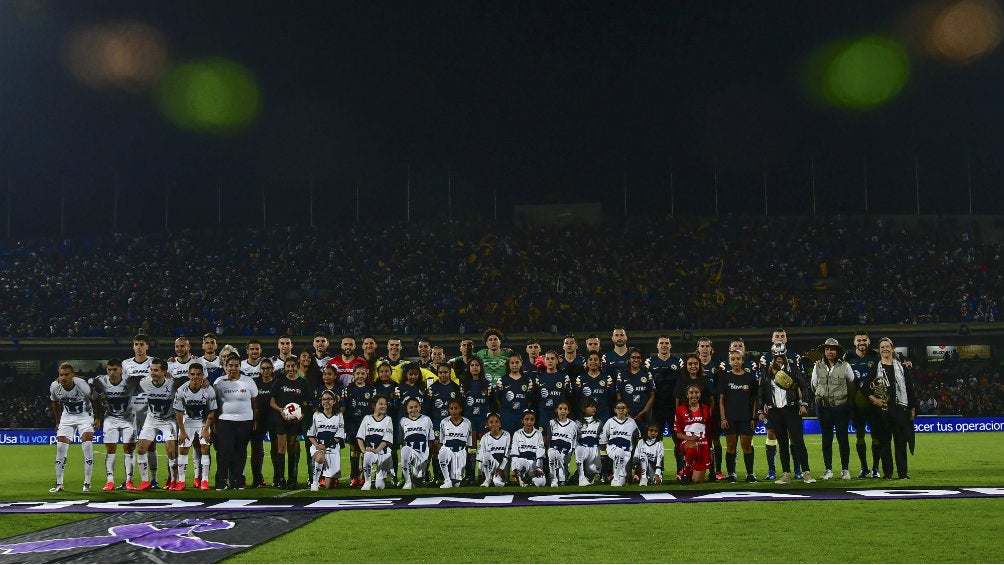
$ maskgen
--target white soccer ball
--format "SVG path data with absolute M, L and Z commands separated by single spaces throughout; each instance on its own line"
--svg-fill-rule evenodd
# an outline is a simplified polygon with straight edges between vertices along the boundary
M 532 480 L 533 484 L 538 487 L 542 487 L 546 486 L 546 477 L 542 476 L 536 476 L 532 478 Z
M 296 403 L 290 403 L 284 406 L 283 412 L 283 416 L 286 420 L 291 421 L 299 421 L 302 419 L 303 415 L 302 409 L 300 405 Z
M 496 474 L 497 475 L 494 475 L 492 480 L 493 484 L 497 487 L 504 487 L 506 484 L 506 480 L 502 477 Z

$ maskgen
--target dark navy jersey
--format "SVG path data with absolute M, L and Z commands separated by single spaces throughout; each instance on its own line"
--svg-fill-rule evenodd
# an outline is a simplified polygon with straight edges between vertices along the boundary
M 493 393 L 495 401 L 498 406 L 500 413 L 515 416 L 514 420 L 518 422 L 522 417 L 523 412 L 530 408 L 533 398 L 533 383 L 525 376 L 517 380 L 507 374 L 501 377 L 495 387 Z
M 594 378 L 587 373 L 584 373 L 577 378 L 575 388 L 581 400 L 588 398 L 593 399 L 597 405 L 597 410 L 595 416 L 598 420 L 603 421 L 611 417 L 611 408 L 610 406 L 615 388 L 614 378 L 602 371 L 600 375 Z
M 437 428 L 442 420 L 449 417 L 448 408 L 449 400 L 460 399 L 460 390 L 458 385 L 451 381 L 444 384 L 437 380 L 428 387 L 428 403 L 430 410 L 429 415 L 432 420 L 435 427 Z
M 465 407 L 464 414 L 477 426 L 482 425 L 487 416 L 488 410 L 489 385 L 487 381 L 483 379 L 474 380 L 469 378 L 461 389 L 461 397 Z
M 616 386 L 621 398 L 628 406 L 628 412 L 633 416 L 639 414 L 645 407 L 655 390 L 654 378 L 649 370 L 641 369 L 636 374 L 626 370 L 619 373 Z
M 675 398 L 679 400 L 680 405 L 688 405 L 687 390 L 691 384 L 698 384 L 701 388 L 701 398 L 700 402 L 711 406 L 711 402 L 715 392 L 714 388 L 710 380 L 706 377 L 700 377 L 696 379 L 690 379 L 689 376 L 684 376 L 677 382 L 677 386 L 674 394 Z
M 408 400 L 412 398 L 418 399 L 421 404 L 423 413 L 426 413 L 426 394 L 424 384 L 421 380 L 412 385 L 402 382 L 396 385 L 395 394 L 395 401 L 399 407 L 403 415 Z
M 602 363 L 608 368 L 607 372 L 612 375 L 615 375 L 620 372 L 626 370 L 628 363 L 628 357 L 630 353 L 630 350 L 626 351 L 623 355 L 616 353 L 617 352 L 612 350 L 601 356 Z
M 373 412 L 370 403 L 375 394 L 375 388 L 371 385 L 364 385 L 360 386 L 353 382 L 343 388 L 342 399 L 345 410 L 346 421 L 359 422 L 367 415 Z
M 855 387 L 861 390 L 863 381 L 867 378 L 875 375 L 880 358 L 878 354 L 873 350 L 869 350 L 864 356 L 858 356 L 855 350 L 845 352 L 844 360 L 849 364 L 854 374 Z
M 651 373 L 654 379 L 656 396 L 657 400 L 665 402 L 668 399 L 672 399 L 677 381 L 680 377 L 683 366 L 683 360 L 679 357 L 671 355 L 664 360 L 656 355 L 653 355 L 645 361 L 645 366 Z
M 377 396 L 383 396 L 387 399 L 388 405 L 388 414 L 392 416 L 395 420 L 399 412 L 400 405 L 395 395 L 395 391 L 398 385 L 392 381 L 384 383 L 378 381 L 373 384 L 374 389 Z
M 562 354 L 559 358 L 558 370 L 569 375 L 572 380 L 585 371 L 585 356 L 577 354 L 573 361 L 568 361 Z
M 554 411 L 558 403 L 569 400 L 571 390 L 571 379 L 564 373 L 559 371 L 554 373 L 542 372 L 535 373 L 535 386 L 537 397 L 537 410 L 538 422 L 546 422 L 554 416 Z

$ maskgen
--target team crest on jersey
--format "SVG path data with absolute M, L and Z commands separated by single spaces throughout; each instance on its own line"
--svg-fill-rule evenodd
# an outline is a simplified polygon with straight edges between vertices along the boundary
M 559 389 L 562 388 L 563 384 L 564 383 L 558 382 L 556 383 L 555 384 L 555 388 Z
M 675 371 L 679 369 L 679 368 L 676 364 L 672 364 L 671 366 L 670 364 L 670 368 Z
M 873 368 L 875 364 L 874 365 L 874 361 L 868 361 L 867 365 L 869 368 Z
M 364 394 L 364 398 L 368 399 L 367 400 L 371 397 L 371 393 L 368 392 Z
M 646 383 L 648 380 L 648 378 L 644 376 L 640 378 L 641 383 Z
M 522 385 L 521 390 L 524 392 L 528 391 L 527 390 L 527 385 Z
M 450 398 L 456 398 L 456 392 L 454 391 L 453 390 L 450 394 Z
M 599 386 L 602 387 L 608 386 L 608 382 L 604 380 L 600 380 L 599 382 Z

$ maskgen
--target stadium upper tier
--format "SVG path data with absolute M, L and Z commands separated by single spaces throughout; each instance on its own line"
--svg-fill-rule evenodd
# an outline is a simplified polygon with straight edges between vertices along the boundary
M 284 227 L 240 233 L 190 232 L 136 236 L 113 235 L 62 240 L 3 241 L 0 245 L 0 286 L 4 294 L 0 326 L 14 337 L 201 334 L 210 331 L 231 335 L 308 335 L 314 332 L 395 334 L 473 333 L 491 326 L 510 332 L 560 332 L 625 326 L 629 329 L 688 329 L 990 321 L 999 320 L 1004 281 L 1000 258 L 1004 244 L 985 242 L 978 228 L 947 219 L 919 223 L 875 218 L 826 216 L 822 217 L 732 217 L 715 221 L 680 218 L 625 218 L 596 227 L 524 227 L 480 223 L 392 224 L 376 218 L 364 224 L 336 224 L 316 230 Z

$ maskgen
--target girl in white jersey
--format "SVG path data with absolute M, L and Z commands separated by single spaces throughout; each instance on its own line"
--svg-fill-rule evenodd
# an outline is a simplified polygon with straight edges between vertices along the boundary
M 536 419 L 535 413 L 531 410 L 527 410 L 522 417 L 522 423 L 523 427 L 512 434 L 512 441 L 509 452 L 510 466 L 517 479 L 517 483 L 521 486 L 527 486 L 531 483 L 538 487 L 547 485 L 543 472 L 543 460 L 545 453 L 542 432 L 535 427 Z
M 440 421 L 440 436 L 441 447 L 438 454 L 439 464 L 443 474 L 444 482 L 441 488 L 451 488 L 460 484 L 463 479 L 462 475 L 466 464 L 468 450 L 472 445 L 472 426 L 470 421 L 463 416 L 463 406 L 458 398 L 449 400 L 448 407 L 449 418 Z
M 578 444 L 577 440 L 579 427 L 577 422 L 568 418 L 570 410 L 569 404 L 562 400 L 556 405 L 555 410 L 556 417 L 549 422 L 547 437 L 547 455 L 551 477 L 551 487 L 563 486 L 569 475 L 569 466 L 572 454 Z
M 363 455 L 363 467 L 364 483 L 360 490 L 371 490 L 375 484 L 377 489 L 384 489 L 386 476 L 390 474 L 392 465 L 391 450 L 394 440 L 394 431 L 392 419 L 387 416 L 387 399 L 382 396 L 376 396 L 373 402 L 373 414 L 364 417 L 358 429 L 356 436 L 357 443 Z
M 510 434 L 502 429 L 500 415 L 491 412 L 487 417 L 486 422 L 488 433 L 482 436 L 480 440 L 477 458 L 481 465 L 483 480 L 481 487 L 487 487 L 493 484 L 500 487 L 506 485 L 506 458 L 511 440 Z
M 596 418 L 597 405 L 593 399 L 587 398 L 583 403 L 581 412 L 583 416 L 579 424 L 578 446 L 574 449 L 578 468 L 579 486 L 589 486 L 599 472 L 601 463 L 599 445 L 599 436 L 601 424 Z
M 321 395 L 321 411 L 313 412 L 311 425 L 306 435 L 310 444 L 310 455 L 314 461 L 315 471 L 311 485 L 311 491 L 318 491 L 321 486 L 330 489 L 338 485 L 338 478 L 340 474 L 341 456 L 341 447 L 345 439 L 345 429 L 343 415 L 335 409 L 335 396 L 333 392 L 326 390 Z
M 613 476 L 610 485 L 614 487 L 624 486 L 627 481 L 627 468 L 630 461 L 635 438 L 640 434 L 636 422 L 629 416 L 627 404 L 619 400 L 615 406 L 615 415 L 604 423 L 600 438 L 601 452 L 605 450 L 612 461 L 613 469 Z
M 429 417 L 421 413 L 421 401 L 414 397 L 410 397 L 406 400 L 405 409 L 407 415 L 400 419 L 399 432 L 401 442 L 400 455 L 401 465 L 404 482 L 403 489 L 413 489 L 413 479 L 421 482 L 427 465 L 431 443 L 435 441 L 435 436 L 432 422 Z M 380 367 L 386 366 L 390 366 L 385 364 Z
M 639 485 L 646 486 L 650 483 L 656 485 L 662 484 L 662 477 L 664 462 L 664 448 L 659 426 L 655 424 L 649 424 L 646 433 L 647 437 L 638 443 L 635 449 L 634 460 L 642 469 Z

